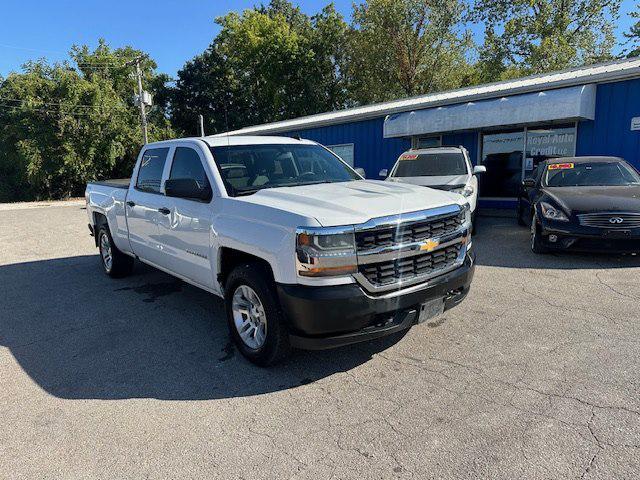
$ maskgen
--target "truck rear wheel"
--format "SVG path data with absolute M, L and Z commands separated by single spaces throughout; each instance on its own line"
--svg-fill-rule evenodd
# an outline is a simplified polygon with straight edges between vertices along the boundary
M 236 267 L 229 275 L 225 284 L 225 303 L 230 334 L 240 352 L 251 362 L 260 366 L 269 366 L 280 362 L 290 354 L 290 348 L 288 332 L 273 284 L 268 273 L 260 263 L 247 263 Z
M 106 274 L 113 278 L 121 278 L 130 274 L 133 268 L 134 263 L 134 259 L 118 250 L 114 243 L 108 227 L 105 225 L 99 226 L 97 237 L 102 266 Z

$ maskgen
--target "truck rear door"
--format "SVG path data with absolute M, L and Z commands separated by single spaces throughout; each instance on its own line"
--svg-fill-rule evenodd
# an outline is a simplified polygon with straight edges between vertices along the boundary
M 163 181 L 166 177 L 167 163 L 170 147 L 154 147 L 143 150 L 141 157 L 135 170 L 127 196 L 126 206 L 127 212 L 127 223 L 131 248 L 137 256 L 156 265 L 162 265 L 162 247 L 159 241 L 159 221 L 165 215 L 164 211 L 166 198 L 162 190 Z

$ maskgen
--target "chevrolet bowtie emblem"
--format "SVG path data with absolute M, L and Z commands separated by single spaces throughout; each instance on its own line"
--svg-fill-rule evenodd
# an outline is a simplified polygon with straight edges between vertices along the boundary
M 426 251 L 430 252 L 437 248 L 438 247 L 440 243 L 438 240 L 430 239 L 424 242 L 420 247 L 420 251 Z

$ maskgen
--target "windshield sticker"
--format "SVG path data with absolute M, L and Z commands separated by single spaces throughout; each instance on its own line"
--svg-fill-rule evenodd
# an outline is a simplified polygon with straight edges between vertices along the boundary
M 573 169 L 574 167 L 574 163 L 560 163 L 558 164 L 553 164 L 549 165 L 548 170 L 554 170 L 569 169 Z
M 400 159 L 403 160 L 414 160 L 418 158 L 418 155 L 414 154 L 403 154 Z

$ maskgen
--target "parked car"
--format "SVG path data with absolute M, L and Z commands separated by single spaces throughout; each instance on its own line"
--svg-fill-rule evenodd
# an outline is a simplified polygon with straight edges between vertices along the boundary
M 242 354 L 259 365 L 268 365 L 284 358 L 292 347 L 315 349 L 334 347 L 376 338 L 409 328 L 459 304 L 467 295 L 475 268 L 470 232 L 471 218 L 469 204 L 462 196 L 409 185 L 366 180 L 322 145 L 309 141 L 275 137 L 243 137 L 237 136 L 174 140 L 144 145 L 129 182 L 95 182 L 87 184 L 86 195 L 89 228 L 95 239 L 104 271 L 113 278 L 129 274 L 136 258 L 224 299 L 231 336 Z
M 572 157 L 551 159 L 539 164 L 530 178 L 525 179 L 518 201 L 517 213 L 519 224 L 531 226 L 531 248 L 536 253 L 544 253 L 550 250 L 578 250 L 582 251 L 630 253 L 640 252 L 640 175 L 632 166 L 621 158 L 611 157 Z
M 467 150 L 463 147 L 434 147 L 406 151 L 400 156 L 389 173 L 387 169 L 380 170 L 379 176 L 389 181 L 407 183 L 448 191 L 463 195 L 469 203 L 474 226 L 478 193 L 478 179 L 476 175 L 487 171 L 485 166 L 472 166 Z

